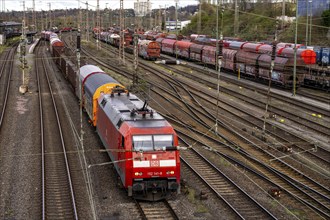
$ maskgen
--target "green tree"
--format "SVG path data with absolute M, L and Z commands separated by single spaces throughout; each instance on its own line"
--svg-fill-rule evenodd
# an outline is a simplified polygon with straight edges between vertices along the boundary
M 323 12 L 321 16 L 323 20 L 323 24 L 328 27 L 330 27 L 330 10 L 327 10 L 323 11 Z

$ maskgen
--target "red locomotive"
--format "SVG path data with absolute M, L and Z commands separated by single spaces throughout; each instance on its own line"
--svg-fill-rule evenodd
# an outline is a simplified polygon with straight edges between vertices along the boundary
M 81 67 L 79 72 L 80 76 L 79 83 L 82 90 L 84 106 L 97 131 L 98 134 L 109 154 L 119 175 L 123 185 L 128 191 L 128 195 L 140 199 L 153 201 L 163 199 L 170 192 L 179 190 L 180 176 L 180 161 L 178 147 L 178 138 L 172 126 L 160 115 L 140 100 L 134 95 L 127 92 L 124 87 L 111 77 L 96 66 L 90 65 L 86 65 Z
M 113 94 L 102 94 L 98 101 L 99 108 L 97 112 L 98 121 L 96 127 L 99 135 L 105 147 L 110 150 L 108 152 L 112 161 L 115 161 L 114 165 L 124 186 L 128 191 L 128 195 L 140 199 L 154 201 L 164 198 L 168 193 L 179 190 L 180 176 L 180 162 L 179 153 L 177 149 L 178 141 L 176 133 L 170 124 L 161 116 L 151 109 L 146 107 L 146 103 L 144 103 L 134 95 L 130 94 L 125 94 L 115 93 Z

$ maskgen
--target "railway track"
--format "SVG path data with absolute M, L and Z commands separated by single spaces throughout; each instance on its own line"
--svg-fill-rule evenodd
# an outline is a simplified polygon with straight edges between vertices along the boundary
M 263 185 L 264 187 L 266 182 L 268 186 L 263 189 L 274 187 L 282 190 L 286 194 L 291 196 L 292 199 L 288 198 L 288 200 L 292 200 L 288 203 L 302 203 L 311 208 L 317 213 L 319 213 L 326 218 L 329 217 L 329 191 L 322 186 L 307 177 L 303 178 L 304 175 L 298 172 L 296 175 L 292 175 L 292 172 L 288 172 L 286 169 L 274 167 L 261 161 L 255 156 L 254 152 L 248 152 L 243 149 L 234 149 L 229 146 L 224 145 L 222 142 L 204 134 L 199 134 L 204 137 L 198 139 L 192 136 L 196 135 L 189 135 L 185 130 L 179 129 L 184 125 L 180 125 L 180 127 L 176 127 L 176 130 L 182 138 L 185 137 L 185 140 L 191 140 L 191 142 L 196 143 L 203 148 L 210 151 L 218 156 L 220 160 L 224 159 L 231 163 L 236 167 L 241 166 L 245 173 L 249 172 L 255 176 L 255 180 L 259 179 L 263 181 Z M 169 119 L 176 125 L 177 121 Z M 241 156 L 240 157 L 236 156 L 238 152 Z M 318 186 L 318 190 L 315 190 L 315 186 Z M 184 144 L 188 146 L 190 146 L 186 143 Z M 300 174 L 303 177 L 299 177 Z M 310 187 L 312 183 L 313 187 Z
M 258 163 L 253 166 L 260 170 L 260 167 L 265 167 L 263 174 L 267 176 L 273 180 L 273 185 L 276 185 L 282 188 L 290 189 L 290 194 L 299 195 L 302 199 L 298 201 L 308 201 L 306 203 L 317 210 L 325 216 L 326 216 L 329 209 L 329 195 L 329 191 L 323 186 L 319 184 L 291 166 L 287 163 L 283 161 L 279 160 L 272 162 L 272 167 L 268 167 L 268 160 L 274 158 L 274 156 L 264 151 L 264 154 L 262 149 L 255 147 L 260 145 L 263 143 L 255 143 L 248 141 L 249 145 L 246 145 L 250 148 L 246 149 L 242 146 L 238 146 L 234 143 L 230 143 L 230 140 L 226 139 L 226 137 L 223 137 L 227 143 L 233 147 L 227 146 L 230 150 L 234 150 L 229 154 L 233 157 L 237 157 L 237 150 L 231 148 L 238 148 L 240 153 L 245 157 L 245 155 L 249 155 L 250 159 L 258 161 Z M 177 130 L 181 135 L 186 136 L 186 131 Z M 218 151 L 226 151 L 228 153 L 230 152 L 222 147 L 219 147 Z M 190 127 L 190 124 L 181 124 L 180 127 Z M 220 146 L 225 142 L 216 141 L 216 145 Z M 164 116 L 170 121 L 176 121 L 172 118 L 169 118 L 166 114 Z M 204 133 L 200 132 L 199 136 L 209 137 Z M 208 137 L 214 142 L 216 138 Z M 291 187 L 291 185 L 297 185 L 298 187 Z M 264 159 L 266 155 L 268 155 L 268 159 Z M 193 143 L 199 141 L 194 139 Z M 169 100 L 165 96 L 164 99 Z M 286 179 L 282 179 L 284 175 Z M 203 143 L 204 147 L 207 144 Z M 193 111 L 197 112 L 197 110 L 191 110 Z M 203 116 L 199 116 L 200 119 Z M 208 129 L 212 129 L 209 126 Z M 197 133 L 196 129 L 194 132 Z M 281 180 L 279 183 L 279 179 Z
M 240 117 L 242 122 L 236 124 L 239 127 L 244 127 L 252 133 L 255 133 L 255 135 L 259 135 L 259 138 L 264 138 L 265 141 L 272 145 L 277 145 L 282 146 L 288 148 L 292 148 L 293 152 L 305 152 L 309 155 L 311 159 L 318 161 L 320 165 L 326 169 L 329 165 L 329 155 L 330 153 L 328 149 L 320 147 L 316 149 L 316 143 L 312 143 L 304 138 L 299 136 L 293 132 L 284 128 L 278 126 L 276 120 L 268 120 L 265 125 L 266 135 L 262 132 L 264 124 L 264 120 L 256 115 L 248 109 L 247 110 L 243 109 L 240 105 L 230 104 L 232 103 L 222 100 L 220 108 L 224 111 L 236 118 L 236 117 Z M 215 101 L 209 100 L 207 94 L 193 91 L 191 93 L 197 98 L 198 98 L 215 106 Z M 234 112 L 243 112 L 246 116 L 242 118 L 242 115 Z M 231 109 L 234 111 L 227 111 L 228 108 L 224 106 L 227 106 Z M 250 129 L 245 127 L 249 124 Z M 275 125 L 276 129 L 273 129 Z M 314 151 L 310 149 L 315 149 Z M 233 123 L 235 122 L 233 119 Z
M 41 206 L 42 219 L 78 219 L 78 215 L 76 207 L 76 203 L 67 154 L 63 134 L 62 127 L 57 108 L 51 83 L 48 75 L 49 69 L 42 58 L 46 55 L 42 53 L 39 46 L 37 50 L 36 66 L 39 96 L 40 114 L 41 146 L 41 154 L 42 166 L 41 170 L 42 174 L 42 185 L 41 189 L 42 199 L 42 208 Z
M 255 89 L 262 92 L 265 92 L 261 85 L 264 84 L 264 85 L 268 85 L 268 81 L 257 82 L 258 85 L 253 85 L 252 84 L 256 83 L 248 77 L 241 77 L 249 80 L 246 82 L 241 81 L 236 79 L 240 76 L 236 75 L 235 75 L 231 72 L 228 74 L 221 72 L 221 80 L 225 80 L 226 81 L 246 88 L 252 85 L 252 90 L 253 89 Z M 308 90 L 309 86 L 305 86 L 304 88 L 297 88 L 296 94 L 307 98 L 311 98 L 312 100 L 316 100 L 320 102 L 327 103 L 329 104 L 330 100 L 328 93 L 330 92 L 323 89 L 317 90 L 313 90 L 309 89 Z M 218 73 L 213 69 L 200 65 L 196 64 L 193 62 L 186 62 L 188 67 L 192 70 L 196 71 L 200 73 L 203 73 L 203 75 L 214 75 Z M 160 59 L 174 59 L 173 57 L 166 55 L 162 54 Z M 276 85 L 275 88 L 279 88 Z M 275 93 L 270 94 L 273 95 L 277 93 Z M 309 87 L 312 88 L 314 87 Z
M 293 148 L 294 152 L 305 152 L 310 155 L 311 159 L 316 159 L 326 170 L 329 165 L 329 156 L 330 152 L 326 147 L 318 146 L 317 152 L 311 151 L 311 149 L 316 149 L 317 142 L 313 141 L 310 143 L 311 141 L 294 132 L 289 130 L 284 127 L 279 123 L 273 120 L 267 120 L 265 126 L 266 124 L 266 132 L 269 133 L 265 136 L 261 136 L 269 141 L 274 139 L 275 143 L 272 144 L 282 144 L 285 148 L 289 147 Z M 255 131 L 261 135 L 262 135 L 262 130 L 264 125 L 264 121 L 260 115 L 256 115 L 255 112 L 236 104 L 236 103 L 231 100 L 222 99 L 219 108 L 231 114 L 236 118 L 237 117 L 241 118 L 244 122 L 237 126 L 244 127 L 249 124 L 251 128 L 259 128 Z M 196 85 L 191 85 L 183 80 L 179 80 L 179 81 L 192 91 L 191 93 L 195 96 L 194 102 L 198 103 L 199 102 L 196 98 L 203 100 L 203 103 L 208 103 L 214 106 L 216 105 L 215 101 L 208 98 L 216 96 L 212 91 L 210 91 L 206 88 L 201 88 L 196 92 Z M 178 84 L 177 82 L 178 80 L 172 80 L 174 84 Z M 243 117 L 242 118 L 242 114 L 238 112 L 241 112 L 247 116 Z M 234 94 L 236 97 L 234 90 L 229 94 Z M 324 133 L 324 137 L 328 137 L 328 134 Z M 256 103 L 252 103 L 251 106 L 257 105 Z M 229 108 L 231 111 L 226 110 Z
M 207 185 L 236 213 L 238 218 L 245 219 L 277 219 L 268 210 L 254 199 L 248 194 L 225 174 L 202 155 L 200 154 L 191 147 L 191 152 L 182 152 L 181 160 L 195 172 L 200 178 L 204 180 Z
M 329 136 L 330 130 L 328 123 L 327 118 L 319 119 L 312 117 L 308 117 L 308 112 L 310 115 L 315 114 L 328 117 L 330 114 L 327 109 L 322 109 L 318 106 L 314 106 L 309 104 L 304 103 L 286 96 L 280 95 L 273 92 L 269 94 L 272 100 L 269 105 L 268 111 L 281 117 L 289 119 L 296 123 L 319 133 L 325 136 Z M 260 109 L 264 109 L 266 103 L 267 92 L 266 90 L 258 87 L 248 88 L 242 83 L 229 77 L 222 77 L 221 80 L 225 79 L 226 82 L 230 82 L 231 84 L 236 85 L 235 87 L 231 88 L 230 86 L 221 86 L 220 91 L 230 95 L 250 104 L 251 105 L 259 107 Z M 212 72 L 208 72 L 204 71 L 201 75 L 199 71 L 197 75 L 195 71 L 186 71 L 180 70 L 174 67 L 166 66 L 165 68 L 180 74 L 188 78 L 193 79 L 210 87 L 213 89 L 217 89 L 217 75 Z M 259 92 L 255 96 L 251 97 L 247 95 L 245 90 L 249 90 L 255 92 Z M 292 111 L 293 107 L 299 108 L 299 111 Z M 242 88 L 238 89 L 236 86 L 243 86 L 244 90 Z M 264 95 L 259 97 L 258 94 Z M 282 106 L 280 108 L 276 106 Z M 302 114 L 297 114 L 301 112 Z M 276 101 L 279 100 L 280 102 Z
M 316 93 L 314 90 L 312 90 L 304 88 L 305 89 L 300 89 L 298 90 L 298 94 L 299 94 L 305 97 L 319 101 L 324 103 L 328 103 L 330 106 L 330 98 L 329 91 L 325 92 L 321 94 Z
M 142 219 L 162 219 L 175 220 L 179 220 L 179 218 L 174 210 L 167 200 L 161 200 L 163 201 L 155 202 L 149 202 L 135 201 L 139 211 L 140 211 Z
M 0 73 L 0 86 L 1 84 L 0 93 L 0 111 L 1 109 L 0 116 L 0 132 L 2 126 L 6 110 L 7 103 L 9 92 L 11 79 L 13 67 L 14 61 L 13 63 L 15 52 L 18 46 L 14 46 L 5 53 L 4 58 L 2 62 Z

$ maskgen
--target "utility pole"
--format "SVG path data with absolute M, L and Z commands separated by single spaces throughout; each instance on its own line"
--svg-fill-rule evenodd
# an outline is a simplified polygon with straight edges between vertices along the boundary
M 119 57 L 123 64 L 125 64 L 125 52 L 124 45 L 125 47 L 124 34 L 124 15 L 123 0 L 120 0 L 120 22 L 120 36 L 119 53 Z
M 86 1 L 85 5 L 86 3 L 86 41 L 89 42 L 89 19 L 88 6 L 88 2 Z
M 201 34 L 201 22 L 202 8 L 202 0 L 199 0 L 199 8 L 198 19 L 197 34 Z
M 167 8 L 165 4 L 164 15 L 164 31 L 168 30 L 166 28 L 166 8 Z
M 220 87 L 220 77 L 222 61 L 223 51 L 223 23 L 224 5 L 222 0 L 221 1 L 221 21 L 220 40 L 220 45 L 219 42 L 219 7 L 220 0 L 217 0 L 216 15 L 217 13 L 216 30 L 216 69 L 218 70 L 217 81 L 217 97 L 216 110 L 215 129 L 216 134 L 218 131 L 218 117 L 219 107 Z
M 162 27 L 162 23 L 161 20 L 162 22 L 161 9 L 161 5 L 159 5 L 158 21 L 159 31 L 161 31 L 162 30 L 161 25 Z
M 284 27 L 285 13 L 285 2 L 286 4 L 285 0 L 282 0 L 282 17 L 281 28 L 283 31 Z
M 275 63 L 276 54 L 277 36 L 278 24 L 278 20 L 276 20 L 276 28 L 274 36 L 274 40 L 272 44 L 271 64 L 270 66 L 269 77 L 269 81 L 267 95 L 267 99 L 266 104 L 264 117 L 263 130 L 263 134 L 265 134 L 266 130 L 266 121 L 268 109 L 269 104 L 270 100 L 270 91 L 272 76 L 273 71 Z
M 99 41 L 101 29 L 100 20 L 100 15 L 99 4 L 99 0 L 97 0 L 97 26 L 99 29 L 97 36 L 96 42 L 97 44 L 97 50 L 101 49 L 100 48 L 100 44 Z
M 45 30 L 49 30 L 48 27 L 48 14 L 46 12 L 45 16 L 46 20 L 45 26 Z
M 149 28 L 152 29 L 152 20 L 151 17 L 152 19 L 151 15 L 150 0 L 147 0 L 147 11 L 149 14 Z
M 44 15 L 43 17 L 44 13 L 42 10 L 40 14 L 41 26 L 41 30 L 45 30 L 44 25 Z
M 138 65 L 138 35 L 135 30 L 134 39 L 134 66 L 133 83 L 133 87 L 137 86 L 138 84 L 138 71 L 137 73 Z
M 67 15 L 67 8 L 66 6 L 65 13 L 65 18 L 64 23 L 64 27 L 68 27 L 67 18 L 68 20 Z
M 23 11 L 22 28 L 22 32 L 20 46 L 20 57 L 22 72 L 22 84 L 19 88 L 19 92 L 23 94 L 25 94 L 28 90 L 28 83 L 25 79 L 25 70 L 27 62 L 26 59 L 26 41 L 25 22 L 26 19 L 25 14 L 25 1 L 23 1 Z
M 239 9 L 238 0 L 235 0 L 235 13 L 234 28 L 234 36 L 236 37 L 238 36 L 239 24 Z
M 309 45 L 311 45 L 311 42 L 312 38 L 311 40 L 312 27 L 312 23 L 313 11 L 313 7 L 312 0 L 309 0 L 310 6 L 310 20 L 309 25 L 310 23 L 309 34 Z
M 80 5 L 80 1 L 78 0 L 79 6 L 78 4 L 79 10 L 79 18 L 78 25 L 78 29 L 80 32 L 81 33 L 82 19 L 82 13 Z
M 298 0 L 296 2 L 296 18 L 295 23 L 296 21 L 295 26 L 295 35 L 294 52 L 294 62 L 293 79 L 293 94 L 291 95 L 295 96 L 296 94 L 296 74 L 297 58 L 297 40 L 298 24 Z
M 49 7 L 49 20 L 50 18 L 49 22 L 50 26 L 49 28 L 51 31 L 52 27 L 52 23 L 51 12 L 51 3 L 48 3 Z
M 139 29 L 140 27 L 139 21 L 140 15 L 140 5 L 139 0 L 137 0 L 136 4 L 137 8 L 136 10 L 137 12 L 135 14 L 135 20 L 134 25 L 135 23 L 135 29 Z
M 34 29 L 32 30 L 37 31 L 38 27 L 37 29 L 36 15 L 35 4 L 35 0 L 33 0 L 33 19 Z
M 110 24 L 109 26 L 109 16 L 108 12 L 109 14 L 109 9 L 107 8 L 108 4 L 107 2 L 106 5 L 105 10 L 106 10 L 104 25 L 106 28 L 107 31 L 110 25 L 111 26 Z
M 308 4 L 308 0 L 306 0 L 306 33 L 305 42 L 305 46 L 309 45 L 308 44 L 308 19 L 309 21 L 308 15 L 308 11 L 309 9 Z
M 178 35 L 177 24 L 178 20 L 177 9 L 178 1 L 180 0 L 175 0 L 176 5 L 175 6 L 175 15 L 176 23 L 175 21 L 176 28 L 175 26 L 176 32 L 176 41 L 178 41 Z M 177 44 L 175 44 L 175 48 L 176 62 L 178 62 L 178 57 L 177 48 Z

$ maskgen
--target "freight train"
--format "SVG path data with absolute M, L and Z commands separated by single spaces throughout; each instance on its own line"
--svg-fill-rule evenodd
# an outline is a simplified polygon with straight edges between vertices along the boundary
M 43 39 L 50 41 L 50 50 L 56 63 L 70 83 L 75 91 L 76 96 L 80 99 L 87 113 L 91 123 L 95 128 L 111 159 L 123 185 L 128 192 L 128 195 L 141 200 L 155 201 L 163 199 L 173 192 L 179 192 L 180 188 L 180 157 L 178 147 L 178 137 L 172 126 L 159 114 L 136 96 L 128 92 L 126 88 L 98 67 L 93 65 L 85 65 L 81 67 L 78 74 L 75 65 L 65 55 L 65 46 L 56 35 L 48 33 L 44 35 Z
M 258 81 L 268 81 L 271 63 L 271 57 L 272 45 L 264 43 L 255 43 L 238 41 L 238 39 L 232 39 L 226 38 L 223 42 L 222 70 L 232 73 L 241 75 L 243 77 Z M 189 40 L 185 40 L 182 36 L 178 36 L 178 40 L 171 35 L 165 36 L 164 34 L 151 32 L 153 33 L 146 32 L 146 34 L 140 34 L 138 38 L 145 39 L 153 39 L 159 44 L 161 53 L 167 54 L 199 63 L 203 65 L 215 66 L 217 61 L 216 54 L 216 40 L 203 35 L 191 36 Z M 304 47 L 305 46 L 297 43 L 297 52 L 296 75 L 295 82 L 297 87 L 302 85 L 306 85 L 327 90 L 330 88 L 330 69 L 318 66 L 314 64 L 320 61 L 323 65 L 327 62 L 327 48 L 315 51 Z M 292 88 L 294 82 L 293 78 L 294 60 L 294 44 L 290 43 L 278 43 L 276 46 L 276 56 L 274 62 L 274 66 L 271 78 L 272 83 L 287 88 Z M 114 46 L 119 46 L 119 36 L 110 32 L 102 32 L 99 38 L 103 41 Z M 132 44 L 131 37 L 127 37 L 132 33 L 125 31 L 125 47 L 131 47 Z
M 224 41 L 223 44 L 222 55 L 222 69 L 239 74 L 243 76 L 257 80 L 268 81 L 271 63 L 271 58 L 272 46 L 267 44 L 262 44 L 234 41 Z M 161 46 L 161 52 L 167 54 L 174 56 L 176 55 L 181 58 L 201 63 L 201 64 L 215 66 L 217 61 L 216 46 L 212 45 L 199 44 L 189 41 L 177 41 L 173 39 L 159 38 L 156 40 Z M 272 83 L 290 88 L 293 86 L 293 75 L 294 57 L 293 48 L 289 48 L 277 46 L 276 51 L 276 56 L 274 62 L 274 68 L 271 77 Z M 312 50 L 302 49 L 297 49 L 297 63 L 296 86 L 303 84 L 306 71 L 305 69 L 306 65 L 314 64 L 316 55 Z

